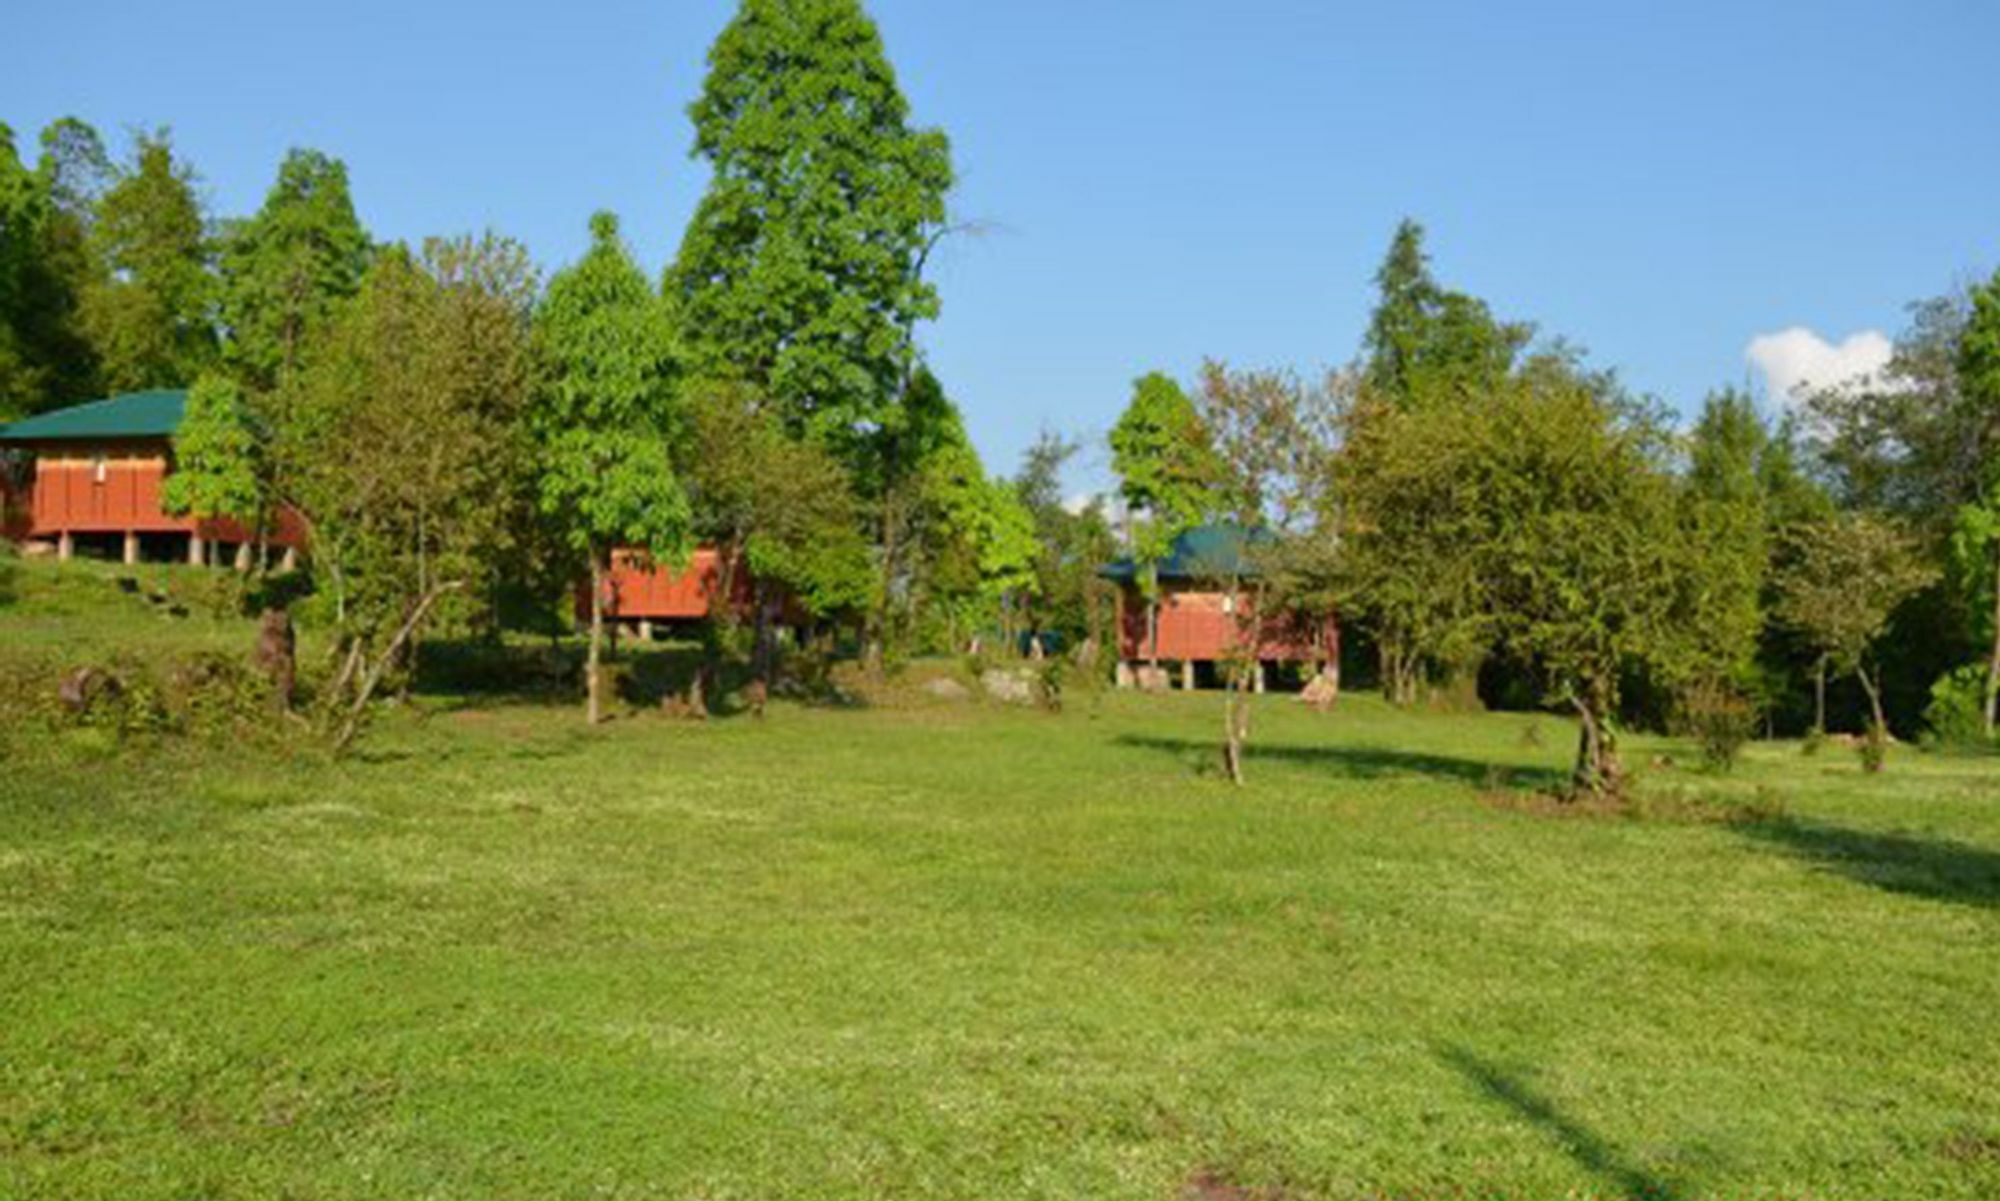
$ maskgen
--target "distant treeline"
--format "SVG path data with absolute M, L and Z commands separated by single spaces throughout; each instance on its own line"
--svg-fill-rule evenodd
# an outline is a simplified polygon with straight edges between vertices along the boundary
M 687 112 L 711 182 L 661 279 L 645 278 L 608 213 L 593 218 L 588 254 L 546 280 L 520 244 L 495 233 L 380 245 L 356 219 L 343 164 L 315 150 L 292 151 L 256 214 L 216 220 L 165 132 L 141 134 L 121 160 L 86 123 L 63 119 L 42 132 L 32 166 L 0 126 L 0 414 L 22 415 L 134 388 L 193 385 L 170 502 L 182 511 L 265 522 L 282 506 L 310 527 L 309 578 L 337 635 L 336 727 L 347 728 L 429 632 L 561 627 L 574 582 L 601 579 L 618 547 L 678 562 L 696 542 L 717 545 L 760 589 L 749 622 L 727 605 L 713 615 L 710 658 L 771 666 L 766 616 L 781 604 L 853 639 L 874 667 L 992 633 L 1006 647 L 1037 631 L 1078 647 L 1106 642 L 1114 607 L 1095 567 L 1122 551 L 1156 563 L 1181 531 L 1217 519 L 1261 530 L 1256 577 L 1218 582 L 1301 612 L 1335 612 L 1393 700 L 1545 705 L 1578 714 L 1587 732 L 1579 782 L 1615 777 L 1616 727 L 1636 720 L 1799 732 L 1835 723 L 1987 741 L 2000 669 L 1994 583 L 2000 560 L 2000 279 L 1920 305 L 1888 371 L 1766 413 L 1734 390 L 1710 395 L 1690 429 L 1569 350 L 1433 279 L 1416 224 L 1399 228 L 1379 274 L 1376 314 L 1352 365 L 1325 378 L 1212 364 L 1194 382 L 1147 374 L 1109 440 L 1121 504 L 1065 505 L 1061 477 L 1078 444 L 1045 432 L 1013 479 L 988 474 L 916 336 L 941 306 L 925 268 L 938 244 L 968 228 L 947 211 L 954 170 L 945 135 L 913 124 L 876 28 L 857 0 L 746 0 L 710 51 L 707 80 Z M 602 613 L 592 604 L 592 714 Z

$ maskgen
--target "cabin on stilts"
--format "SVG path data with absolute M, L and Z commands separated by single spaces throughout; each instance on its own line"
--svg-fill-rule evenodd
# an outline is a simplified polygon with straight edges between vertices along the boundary
M 161 506 L 161 486 L 173 469 L 173 439 L 183 417 L 187 393 L 180 390 L 153 390 L 126 394 L 40 414 L 0 428 L 0 533 L 64 561 L 80 553 L 134 564 L 147 561 L 229 564 L 248 569 L 260 543 L 291 561 L 304 541 L 303 526 L 294 513 L 280 512 L 262 532 L 235 520 L 174 517 Z
M 1338 664 L 1340 635 L 1334 616 L 1310 619 L 1287 613 L 1256 614 L 1259 573 L 1252 548 L 1261 536 L 1232 524 L 1209 524 L 1186 531 L 1175 540 L 1168 555 L 1156 565 L 1126 559 L 1101 567 L 1099 575 L 1117 584 L 1118 686 L 1165 690 L 1176 677 L 1184 690 L 1223 681 L 1223 668 L 1242 659 L 1249 634 L 1257 634 L 1253 686 L 1262 691 L 1271 668 L 1292 663 L 1313 667 Z

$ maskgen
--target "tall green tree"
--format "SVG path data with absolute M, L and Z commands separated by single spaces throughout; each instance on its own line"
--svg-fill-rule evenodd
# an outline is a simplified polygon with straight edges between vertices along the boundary
M 1490 533 L 1482 544 L 1487 592 L 1503 645 L 1520 661 L 1541 666 L 1551 698 L 1573 710 L 1581 723 L 1573 789 L 1584 794 L 1617 794 L 1623 783 L 1616 728 L 1622 676 L 1629 667 L 1657 668 L 1675 651 L 1676 601 L 1690 591 L 1681 580 L 1694 567 L 1699 550 L 1682 535 L 1671 481 L 1662 464 L 1664 438 L 1649 420 L 1562 356 L 1541 356 L 1465 420 L 1477 421 L 1482 443 L 1462 467 L 1486 477 L 1485 495 L 1491 498 Z
M 754 622 L 750 648 L 754 678 L 768 683 L 774 665 L 770 623 L 778 607 L 786 602 L 820 619 L 859 615 L 871 609 L 878 580 L 863 533 L 857 499 L 846 467 L 821 444 L 791 435 L 768 401 L 751 386 L 739 383 L 696 381 L 683 390 L 690 433 L 677 443 L 682 476 L 688 487 L 697 535 L 719 553 L 719 575 L 711 617 L 710 676 L 719 668 L 719 658 L 737 643 L 738 572 L 747 567 Z
M 80 121 L 64 117 L 42 133 L 40 161 L 29 171 L 7 133 L 0 148 L 0 413 L 31 414 L 99 396 L 96 352 L 80 318 L 82 296 L 105 276 L 89 235 L 98 203 L 113 171 L 95 131 Z
M 1951 546 L 1961 592 L 1974 599 L 1989 645 L 1984 706 L 1985 733 L 1991 738 L 2000 719 L 2000 439 L 1980 446 L 1980 458 L 1971 469 L 1977 476 L 1977 493 L 1961 502 L 1955 519 Z M 1955 358 L 1955 383 L 1967 409 L 1987 417 L 2000 428 L 2000 270 L 1973 290 Z
M 571 549 L 589 564 L 590 636 L 586 672 L 588 722 L 596 725 L 602 714 L 601 648 L 603 639 L 606 576 L 614 549 L 627 548 L 676 565 L 687 556 L 691 517 L 687 497 L 673 469 L 670 446 L 677 429 L 673 405 L 672 340 L 663 305 L 619 237 L 616 217 L 600 212 L 591 219 L 592 246 L 580 262 L 554 276 L 537 314 L 549 378 L 537 397 L 532 423 L 541 451 L 539 498 L 544 513 L 559 521 Z
M 1934 581 L 1937 572 L 1921 556 L 1917 539 L 1894 522 L 1866 512 L 1848 511 L 1791 531 L 1794 551 L 1781 577 L 1777 618 L 1803 634 L 1836 674 L 1854 674 L 1869 698 L 1872 730 L 1880 735 L 1888 730 L 1878 667 L 1871 654 L 1899 607 Z M 1820 722 L 1823 730 L 1824 706 L 1822 697 Z
M 1992 582 L 2000 550 L 1985 533 L 1994 519 L 1995 464 L 2000 462 L 2000 394 L 1982 381 L 1975 321 L 1980 319 L 1979 297 L 1991 294 L 1991 282 L 1959 289 L 1912 305 L 1910 323 L 1897 337 L 1890 363 L 1878 374 L 1824 388 L 1802 398 L 1805 432 L 1815 466 L 1845 508 L 1886 513 L 1903 521 L 1932 548 L 1941 548 L 1951 570 L 1943 587 L 1929 591 L 1905 608 L 1880 655 L 1886 688 L 1905 695 L 1976 657 L 1992 663 L 1994 646 Z
M 215 280 L 212 271 L 212 243 L 191 167 L 176 157 L 166 131 L 138 136 L 132 164 L 123 170 L 99 201 L 91 236 L 107 273 L 83 297 L 82 318 L 100 356 L 105 386 L 116 391 L 185 385 L 217 361 L 218 344 L 214 316 Z
M 1214 444 L 1192 400 L 1176 381 L 1163 373 L 1152 372 L 1135 381 L 1130 402 L 1109 434 L 1112 462 L 1130 524 L 1128 531 L 1134 561 L 1142 567 L 1140 585 L 1147 604 L 1149 658 L 1157 662 L 1158 564 L 1170 555 L 1176 538 L 1208 518 L 1218 505 L 1217 488 L 1221 474 Z
M 0 418 L 9 418 L 33 411 L 44 386 L 41 373 L 21 333 L 26 313 L 27 278 L 34 267 L 39 239 L 49 205 L 45 186 L 20 159 L 11 128 L 0 122 Z
M 945 225 L 945 197 L 953 178 L 945 135 L 913 125 L 876 25 L 857 0 L 744 0 L 710 50 L 703 92 L 688 110 L 696 131 L 694 152 L 711 167 L 711 180 L 667 275 L 668 291 L 680 311 L 693 370 L 705 378 L 743 380 L 770 396 L 793 429 L 845 438 L 861 427 L 887 425 L 914 364 L 913 326 L 938 314 L 938 295 L 922 274 L 928 252 Z
M 1224 708 L 1223 768 L 1235 783 L 1244 781 L 1244 749 L 1250 734 L 1252 706 L 1268 636 L 1299 611 L 1305 598 L 1298 584 L 1317 567 L 1315 527 L 1327 510 L 1321 494 L 1329 479 L 1323 465 L 1332 453 L 1336 396 L 1330 388 L 1308 384 L 1289 371 L 1238 371 L 1211 360 L 1203 364 L 1196 405 L 1214 457 L 1213 494 L 1218 516 L 1243 533 L 1244 547 L 1220 566 L 1210 584 L 1227 596 L 1233 620 Z
M 1365 385 L 1388 403 L 1407 407 L 1426 395 L 1479 390 L 1490 387 L 1509 372 L 1532 336 L 1532 326 L 1498 321 L 1481 299 L 1442 287 L 1431 274 L 1422 225 L 1408 218 L 1399 223 L 1375 280 L 1379 296 L 1363 343 Z
M 240 388 L 229 378 L 211 374 L 201 377 L 188 391 L 185 412 L 173 439 L 174 469 L 162 485 L 161 502 L 165 512 L 203 519 L 232 518 L 254 526 L 260 523 L 265 506 L 260 466 L 261 450 Z
M 300 513 L 311 532 L 313 565 L 335 609 L 334 640 L 343 664 L 325 691 L 332 741 L 343 748 L 360 732 L 371 699 L 392 669 L 411 674 L 422 634 L 452 598 L 483 597 L 533 522 L 536 477 L 529 413 L 539 385 L 530 322 L 539 288 L 537 275 L 520 244 L 489 235 L 481 238 L 431 239 L 419 255 L 398 244 L 378 254 L 357 297 L 316 339 L 305 369 L 286 381 L 272 409 L 272 452 L 286 459 L 281 499 Z
M 1377 647 L 1384 696 L 1397 706 L 1414 704 L 1432 668 L 1471 660 L 1495 638 L 1494 618 L 1485 587 L 1481 549 L 1491 532 L 1490 515 L 1495 499 L 1487 494 L 1488 475 L 1467 469 L 1480 452 L 1481 422 L 1460 397 L 1437 404 L 1399 405 L 1365 385 L 1344 395 L 1339 450 L 1331 469 L 1334 505 L 1327 519 L 1341 534 L 1333 567 L 1346 613 L 1367 623 Z
M 1376 278 L 1378 299 L 1363 345 L 1361 391 L 1365 394 L 1354 412 L 1388 420 L 1374 409 L 1408 410 L 1441 403 L 1454 408 L 1459 400 L 1492 392 L 1502 386 L 1534 333 L 1530 325 L 1498 321 L 1483 300 L 1439 285 L 1430 270 L 1422 226 L 1407 218 L 1399 224 Z M 1413 699 L 1418 685 L 1434 671 L 1447 676 L 1445 692 L 1464 705 L 1477 707 L 1479 670 L 1490 648 L 1470 636 L 1474 624 L 1463 620 L 1456 586 L 1427 596 L 1428 583 L 1409 588 L 1408 564 L 1393 567 L 1378 556 L 1370 573 L 1370 586 L 1361 593 L 1373 598 L 1375 619 L 1403 622 L 1377 639 L 1384 658 L 1385 676 L 1396 692 Z M 1393 546 L 1415 551 L 1421 541 L 1375 540 L 1377 550 Z
M 314 150 L 292 149 L 282 161 L 277 179 L 256 215 L 228 226 L 220 248 L 220 318 L 227 335 L 227 360 L 253 390 L 266 391 L 299 367 L 311 334 L 331 319 L 337 306 L 358 293 L 372 245 L 354 210 L 345 165 Z
M 1038 549 L 1032 517 L 1009 482 L 988 475 L 954 408 L 939 425 L 936 442 L 921 464 L 914 525 L 920 556 L 909 584 L 913 612 L 942 619 L 946 649 L 959 650 L 968 636 L 995 620 L 1010 646 L 1017 631 L 1017 612 L 1034 597 L 1040 585 L 1034 569 Z
M 1078 505 L 1066 496 L 1063 486 L 1064 469 L 1082 449 L 1080 443 L 1045 429 L 1025 452 L 1013 483 L 1016 492 L 1031 518 L 1038 548 L 1034 563 L 1037 584 L 1030 624 L 1037 632 L 1053 633 L 1066 645 L 1087 649 L 1092 659 L 1108 635 L 1114 589 L 1097 574 L 1118 552 L 1101 495 Z
M 939 380 L 926 365 L 918 363 L 891 421 L 871 436 L 866 454 L 842 456 L 855 467 L 853 477 L 858 492 L 876 511 L 872 526 L 879 571 L 873 592 L 874 608 L 867 618 L 866 650 L 871 668 L 879 669 L 891 643 L 902 648 L 917 632 L 918 599 L 926 572 L 935 566 L 923 544 L 926 522 L 931 520 L 926 493 L 932 459 L 965 439 L 961 416 Z
M 1688 639 L 1685 651 L 1670 658 L 1682 685 L 1743 691 L 1751 687 L 1760 637 L 1765 626 L 1764 591 L 1771 558 L 1772 525 L 1761 467 L 1770 442 L 1769 432 L 1748 394 L 1731 389 L 1709 394 L 1688 440 L 1688 468 L 1683 499 L 1683 519 L 1694 542 L 1705 548 L 1702 570 L 1686 572 L 1682 579 L 1690 586 L 1680 624 Z

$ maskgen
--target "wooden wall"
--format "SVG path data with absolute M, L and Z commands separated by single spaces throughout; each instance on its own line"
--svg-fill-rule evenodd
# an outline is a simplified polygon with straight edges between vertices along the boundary
M 1239 623 L 1247 617 L 1232 611 L 1224 592 L 1165 582 L 1160 599 L 1157 657 L 1163 661 L 1215 662 L 1229 658 L 1239 636 Z M 1261 637 L 1260 658 L 1267 662 L 1310 661 L 1328 656 L 1335 643 L 1333 619 L 1328 619 L 1323 629 L 1303 628 L 1284 618 L 1267 619 Z M 1139 662 L 1154 657 L 1147 638 L 1146 602 L 1136 588 L 1126 588 L 1123 600 L 1123 620 L 1120 632 L 1120 658 Z M 1238 602 L 1247 606 L 1250 598 L 1246 595 Z
M 17 537 L 52 537 L 61 533 L 197 533 L 212 541 L 241 542 L 252 540 L 256 533 L 231 519 L 197 521 L 168 515 L 161 509 L 161 490 L 169 468 L 164 441 L 90 444 L 51 444 L 35 448 L 33 488 L 26 500 L 27 517 Z M 304 528 L 295 513 L 281 512 L 269 537 L 274 544 L 293 546 L 304 544 Z

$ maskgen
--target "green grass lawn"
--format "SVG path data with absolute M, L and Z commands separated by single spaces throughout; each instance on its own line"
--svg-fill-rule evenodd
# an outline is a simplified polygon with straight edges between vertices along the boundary
M 940 704 L 775 713 L 697 726 L 638 716 L 589 733 L 571 709 L 431 702 L 382 724 L 346 763 L 245 747 L 12 743 L 0 786 L 0 1197 L 99 1198 L 1972 1198 L 2000 1196 L 2000 763 L 1898 752 L 1886 777 L 1864 778 L 1851 753 L 1761 746 L 1727 779 L 1664 766 L 1645 775 L 1648 792 L 1783 805 L 1786 818 L 1754 822 L 1554 816 L 1488 795 L 1561 769 L 1571 728 L 1553 718 L 1408 716 L 1357 695 L 1325 717 L 1273 696 L 1259 708 L 1249 787 L 1234 790 L 1211 771 L 1218 698 L 1076 698 L 1061 717 Z M 0 646 L 61 644 L 64 605 L 26 593 L 0 612 Z M 1685 750 L 1641 739 L 1634 761 Z

